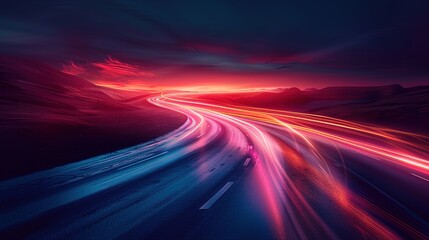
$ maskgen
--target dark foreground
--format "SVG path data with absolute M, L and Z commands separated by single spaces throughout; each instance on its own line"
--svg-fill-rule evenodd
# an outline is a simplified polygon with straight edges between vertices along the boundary
M 0 152 L 2 158 L 2 166 L 0 170 L 0 179 L 18 176 L 80 160 L 132 146 L 161 136 L 181 126 L 187 118 L 181 114 L 146 103 L 145 97 L 151 93 L 142 92 L 138 94 L 99 87 L 83 79 L 60 72 L 48 66 L 32 61 L 10 58 L 1 58 L 0 63 Z
M 120 151 L 0 183 L 1 206 L 0 223 L 0 235 L 5 239 L 173 239 L 402 239 L 427 239 L 429 226 L 428 192 L 424 191 L 429 183 L 426 139 L 402 133 L 315 116 L 307 118 L 300 113 L 283 115 L 270 111 L 257 112 L 246 109 L 230 109 L 175 97 L 170 98 L 154 97 L 148 100 L 156 105 L 175 109 L 188 117 L 187 122 L 180 128 L 156 140 Z M 291 125 L 283 125 L 272 121 L 272 113 L 280 121 Z M 414 141 L 399 140 L 406 135 Z M 299 132 L 291 130 L 288 126 L 297 127 Z M 326 119 L 322 125 L 316 119 Z M 348 141 L 339 141 L 345 137 Z M 294 119 L 299 122 L 288 122 Z

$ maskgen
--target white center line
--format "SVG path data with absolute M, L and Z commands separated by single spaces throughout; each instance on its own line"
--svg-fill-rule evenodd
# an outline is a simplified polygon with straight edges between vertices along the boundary
M 234 182 L 228 182 L 214 195 L 203 205 L 198 209 L 202 210 L 209 209 L 225 192 L 229 189 Z
M 243 166 L 246 166 L 244 167 L 248 166 L 249 162 L 250 163 L 251 158 L 247 158 L 244 163 Z
M 423 177 L 413 173 L 410 174 L 416 177 L 426 181 L 429 182 L 429 179 Z

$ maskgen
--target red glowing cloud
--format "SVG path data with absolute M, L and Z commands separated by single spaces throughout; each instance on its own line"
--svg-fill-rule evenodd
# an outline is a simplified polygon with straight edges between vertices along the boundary
M 380 75 L 362 74 L 350 71 L 329 70 L 313 67 L 309 67 L 299 63 L 289 64 L 279 64 L 283 62 L 304 62 L 325 54 L 330 54 L 330 49 L 324 51 L 309 53 L 307 55 L 278 57 L 272 56 L 249 59 L 249 61 L 262 62 L 266 61 L 277 64 L 264 64 L 264 68 L 252 69 L 252 64 L 243 64 L 241 69 L 235 70 L 228 70 L 208 65 L 190 65 L 186 64 L 180 65 L 173 63 L 169 65 L 132 62 L 126 62 L 110 56 L 103 61 L 82 63 L 70 62 L 62 66 L 62 72 L 81 77 L 99 85 L 123 89 L 140 90 L 138 89 L 163 90 L 169 89 L 180 90 L 217 91 L 230 91 L 234 89 L 269 89 L 282 87 L 317 88 L 334 85 L 349 86 L 357 82 L 370 86 L 377 85 Z M 196 45 L 194 48 L 200 51 L 226 52 L 227 49 L 212 47 L 207 48 Z
M 76 75 L 77 76 L 82 74 L 86 71 L 85 70 L 82 66 L 77 64 L 72 61 L 71 60 L 69 64 L 64 64 L 61 71 L 68 74 L 72 75 Z
M 143 66 L 122 62 L 114 58 L 109 56 L 105 61 L 82 64 L 78 64 L 72 61 L 62 66 L 62 72 L 70 74 L 85 78 L 94 82 L 101 81 L 108 81 L 124 83 L 134 79 L 143 79 L 155 76 L 155 74 L 149 71 L 144 70 Z
M 142 71 L 142 67 L 122 62 L 109 56 L 104 62 L 100 62 L 92 63 L 92 65 L 100 69 L 101 73 L 105 75 L 114 77 L 121 76 L 125 76 L 138 77 L 136 76 L 145 77 L 153 77 L 154 75 L 153 73 L 146 71 Z

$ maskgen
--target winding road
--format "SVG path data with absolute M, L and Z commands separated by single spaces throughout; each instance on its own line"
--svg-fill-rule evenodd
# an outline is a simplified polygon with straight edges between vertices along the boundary
M 429 138 L 425 136 L 310 114 L 223 104 L 205 101 L 192 93 L 169 93 L 146 99 L 152 104 L 185 114 L 188 118 L 185 124 L 171 133 L 148 142 L 115 152 L 25 176 L 0 182 L 0 239 L 263 239 L 429 239 Z

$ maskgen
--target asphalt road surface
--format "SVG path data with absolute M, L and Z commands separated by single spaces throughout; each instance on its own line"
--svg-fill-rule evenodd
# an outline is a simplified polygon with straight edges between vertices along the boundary
M 180 128 L 155 140 L 115 152 L 52 169 L 0 182 L 0 239 L 263 239 L 429 239 L 429 185 L 428 138 L 420 135 L 360 124 L 317 115 L 240 106 L 227 106 L 200 100 L 194 94 L 175 94 L 148 97 L 150 103 L 185 114 L 189 119 Z

